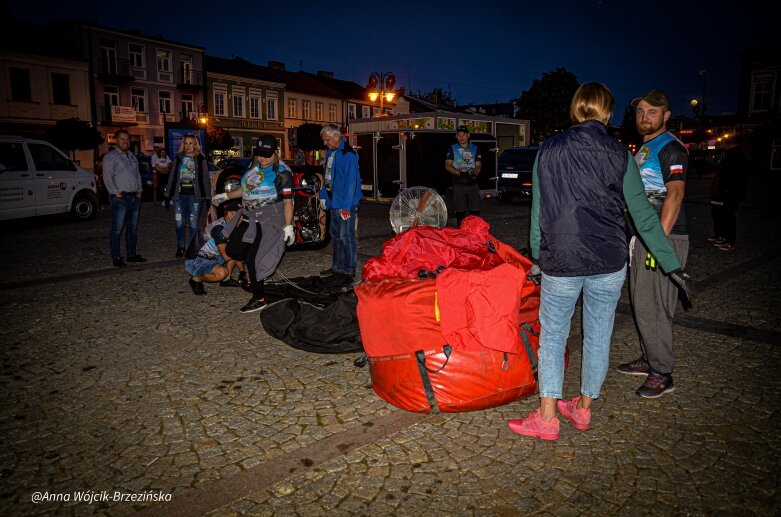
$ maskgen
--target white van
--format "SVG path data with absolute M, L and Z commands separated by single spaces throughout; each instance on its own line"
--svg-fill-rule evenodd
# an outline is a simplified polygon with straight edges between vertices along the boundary
M 95 174 L 75 165 L 64 153 L 46 141 L 18 137 L 0 136 L 0 220 L 69 212 L 78 220 L 88 220 L 95 216 L 98 204 Z

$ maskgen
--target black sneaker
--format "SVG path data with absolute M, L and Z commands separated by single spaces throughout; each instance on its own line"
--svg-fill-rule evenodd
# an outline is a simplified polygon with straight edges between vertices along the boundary
M 202 282 L 195 281 L 192 277 L 189 280 L 189 284 L 193 291 L 195 295 L 205 295 L 206 293 L 205 289 Z
M 258 300 L 252 297 L 249 302 L 240 309 L 240 312 L 245 313 L 249 313 L 264 310 L 268 305 L 265 299 L 266 298 Z
M 120 258 L 113 259 L 112 262 L 115 267 L 126 267 L 127 265 L 124 260 L 120 257 Z
M 321 271 L 319 272 L 320 276 L 328 276 L 333 275 L 337 273 L 333 268 L 329 268 L 329 269 Z
M 182 247 L 178 247 L 175 256 L 177 258 L 182 258 L 184 255 L 184 248 Z
M 127 262 L 133 262 L 138 263 L 145 262 L 148 260 L 147 259 L 138 254 L 137 254 L 127 258 Z
M 241 287 L 241 284 L 237 280 L 232 278 L 228 278 L 228 279 L 220 281 L 219 284 L 222 287 Z
M 638 375 L 647 376 L 650 372 L 650 365 L 643 357 L 631 362 L 619 364 L 617 370 L 622 373 L 630 375 Z
M 644 398 L 657 398 L 667 393 L 671 393 L 675 390 L 672 375 L 668 374 L 662 374 L 655 372 L 650 372 L 647 377 L 645 382 L 636 392 L 637 395 Z

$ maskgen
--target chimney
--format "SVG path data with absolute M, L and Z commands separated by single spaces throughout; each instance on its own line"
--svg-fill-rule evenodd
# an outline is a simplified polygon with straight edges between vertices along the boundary
M 326 78 L 330 79 L 334 79 L 334 75 L 332 71 L 328 71 L 320 70 L 318 71 L 317 72 L 317 76 Z
M 275 61 L 268 61 L 268 68 L 284 71 L 286 70 L 285 64 L 283 62 Z

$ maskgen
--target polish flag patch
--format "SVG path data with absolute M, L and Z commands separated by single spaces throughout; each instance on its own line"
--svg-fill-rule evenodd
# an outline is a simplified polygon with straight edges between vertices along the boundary
M 292 189 L 290 188 L 283 188 L 282 191 L 283 195 L 291 195 L 292 193 Z
M 679 174 L 683 174 L 683 166 L 681 165 L 674 165 L 670 166 L 670 174 L 671 176 Z

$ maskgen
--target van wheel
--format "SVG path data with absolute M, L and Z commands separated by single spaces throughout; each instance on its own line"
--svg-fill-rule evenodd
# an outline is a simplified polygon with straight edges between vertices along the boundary
M 497 196 L 498 201 L 501 203 L 511 203 L 513 200 L 513 196 L 505 192 L 499 192 Z
M 82 221 L 86 221 L 91 219 L 95 216 L 97 208 L 96 202 L 88 196 L 83 194 L 78 194 L 74 200 L 71 212 L 75 220 Z

